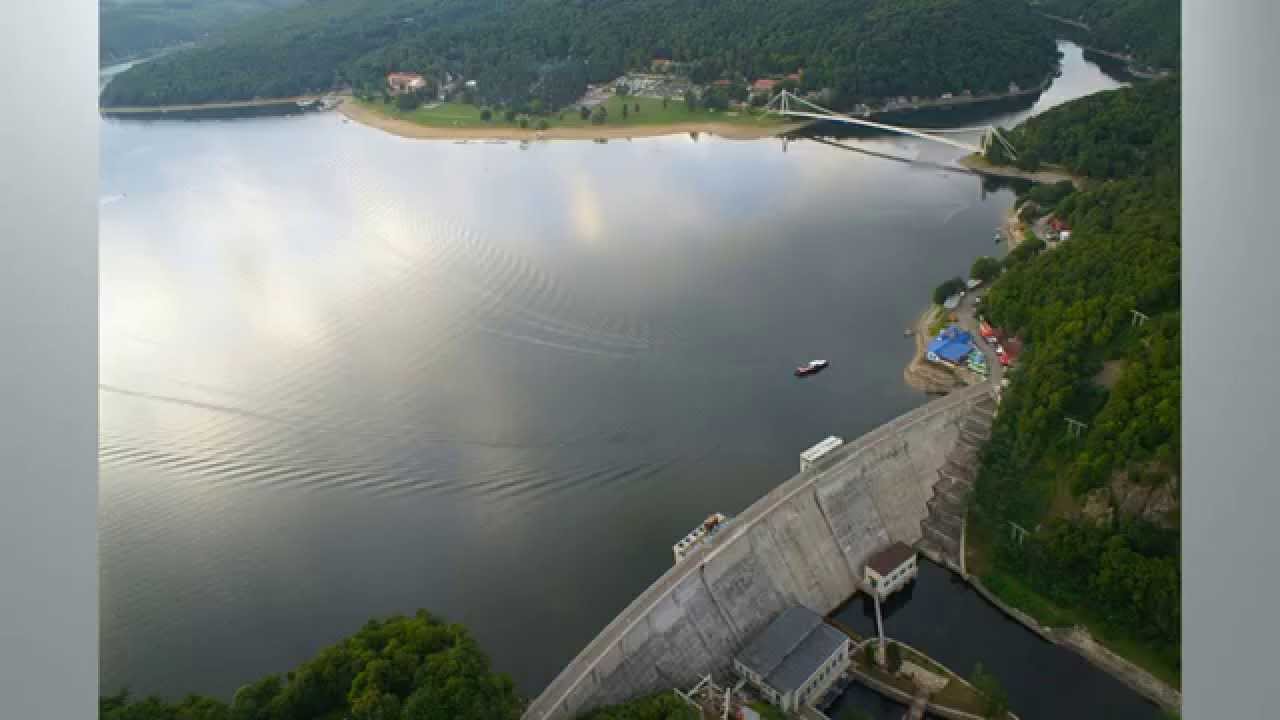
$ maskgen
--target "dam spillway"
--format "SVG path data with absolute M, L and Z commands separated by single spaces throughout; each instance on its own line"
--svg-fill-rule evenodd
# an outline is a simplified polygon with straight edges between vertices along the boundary
M 652 584 L 603 629 L 527 708 L 523 720 L 569 720 L 592 708 L 695 682 L 707 673 L 727 678 L 733 655 L 776 615 L 790 605 L 803 605 L 825 616 L 856 592 L 866 558 L 890 542 L 920 543 L 937 482 L 958 472 L 971 475 L 976 457 L 970 427 L 988 427 L 995 408 L 994 388 L 985 383 L 956 391 L 914 410 L 833 451 L 814 467 L 795 475 L 744 510 L 707 545 L 695 548 Z

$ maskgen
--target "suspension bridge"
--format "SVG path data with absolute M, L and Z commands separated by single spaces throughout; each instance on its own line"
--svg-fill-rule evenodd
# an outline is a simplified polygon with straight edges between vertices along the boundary
M 984 153 L 991 142 L 999 142 L 1010 157 L 1017 159 L 1016 151 L 996 126 L 990 125 L 962 128 L 940 129 L 927 129 L 902 127 L 836 112 L 800 97 L 787 90 L 783 90 L 767 102 L 766 111 L 777 115 L 851 124 L 943 143 L 973 153 Z M 979 135 L 979 144 L 975 145 L 949 136 L 950 135 Z

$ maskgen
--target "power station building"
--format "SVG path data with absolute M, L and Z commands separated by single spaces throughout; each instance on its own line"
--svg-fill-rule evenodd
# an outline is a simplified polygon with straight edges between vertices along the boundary
M 819 697 L 848 668 L 852 643 L 848 636 L 825 623 L 819 614 L 805 607 L 793 606 L 783 611 L 733 659 L 734 670 L 758 690 L 765 698 L 785 712 L 790 713 Z

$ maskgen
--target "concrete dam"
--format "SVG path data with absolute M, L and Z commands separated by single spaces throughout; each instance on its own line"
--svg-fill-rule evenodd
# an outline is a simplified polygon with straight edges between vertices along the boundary
M 912 411 L 844 445 L 763 496 L 659 578 L 604 628 L 528 707 L 522 720 L 569 720 L 590 709 L 662 690 L 691 685 L 708 673 L 727 680 L 733 655 L 786 607 L 799 604 L 826 616 L 857 591 L 866 558 L 893 540 L 916 546 L 949 563 L 959 557 L 959 526 L 947 522 L 961 492 L 971 488 L 979 444 L 988 436 L 996 405 L 993 386 L 984 383 L 953 392 Z

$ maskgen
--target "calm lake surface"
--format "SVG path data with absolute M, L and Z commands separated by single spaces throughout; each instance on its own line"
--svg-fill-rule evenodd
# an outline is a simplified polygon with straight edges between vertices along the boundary
M 975 256 L 998 252 L 991 235 L 1014 198 L 1008 190 L 986 192 L 978 178 L 941 169 L 960 154 L 946 146 L 893 138 L 856 140 L 857 153 L 810 140 L 740 142 L 684 136 L 630 141 L 470 144 L 397 138 L 328 114 L 229 121 L 103 120 L 101 204 L 100 556 L 102 688 L 176 696 L 192 690 L 222 696 L 268 672 L 283 672 L 377 616 L 424 608 L 469 626 L 500 668 L 534 694 L 607 622 L 671 563 L 671 544 L 713 510 L 735 513 L 796 471 L 800 451 L 831 433 L 855 437 L 926 400 L 900 381 L 914 342 L 902 335 L 940 280 L 966 271 Z M 1119 85 L 1064 43 L 1063 75 L 1033 106 L 1001 111 L 1004 125 L 1063 100 Z M 815 357 L 833 361 L 829 371 L 801 383 L 791 368 Z

